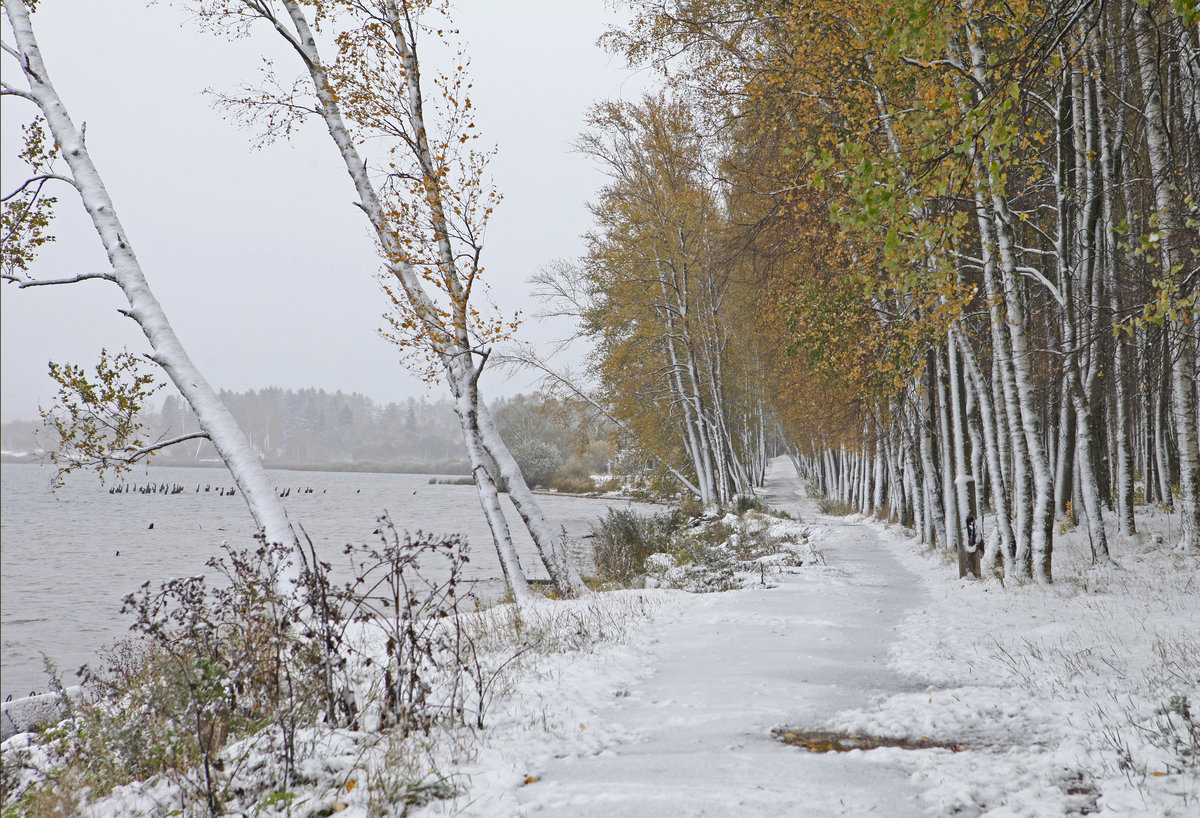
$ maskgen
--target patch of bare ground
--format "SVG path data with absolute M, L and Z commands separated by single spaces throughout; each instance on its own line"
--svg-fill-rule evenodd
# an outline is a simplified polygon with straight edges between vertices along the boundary
M 883 736 L 859 735 L 845 732 L 822 730 L 800 730 L 785 728 L 780 728 L 773 731 L 775 738 L 785 744 L 801 747 L 811 752 L 821 753 L 884 748 L 895 748 L 911 750 L 934 749 L 945 749 L 956 752 L 975 748 L 967 744 L 935 740 L 927 737 L 913 738 L 902 738 Z

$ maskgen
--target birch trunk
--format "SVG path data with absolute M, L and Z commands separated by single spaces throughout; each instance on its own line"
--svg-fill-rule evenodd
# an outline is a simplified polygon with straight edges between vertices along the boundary
M 958 476 L 955 469 L 954 438 L 950 417 L 948 375 L 943 351 L 938 349 L 936 359 L 937 436 L 941 467 L 943 496 L 942 498 L 947 536 L 944 546 L 963 557 L 961 522 L 959 514 L 956 487 Z
M 936 402 L 936 363 L 934 350 L 926 352 L 926 383 L 923 396 L 920 438 L 920 448 L 924 481 L 924 490 L 928 532 L 939 547 L 944 547 L 949 543 L 943 500 L 942 485 L 934 455 L 934 429 L 936 422 L 935 406 Z
M 1082 395 L 1076 395 L 1074 400 L 1078 431 L 1076 457 L 1080 474 L 1080 493 L 1083 501 L 1094 563 L 1111 563 L 1103 521 L 1101 503 L 1094 471 L 1091 433 L 1092 425 L 1087 415 L 1087 405 Z
M 249 441 L 215 391 L 192 362 L 151 289 L 109 195 L 85 145 L 83 135 L 74 124 L 50 80 L 23 1 L 4 0 L 25 77 L 29 83 L 29 96 L 42 112 L 72 176 L 72 181 L 112 263 L 112 279 L 122 290 L 130 304 L 126 314 L 139 324 L 153 351 L 151 358 L 162 367 L 194 412 L 202 430 L 208 434 L 246 502 L 255 522 L 270 543 L 292 543 L 297 542 L 285 511 Z M 298 579 L 299 567 L 293 565 L 288 579 Z
M 954 328 L 960 336 L 960 347 L 969 381 L 973 385 L 982 420 L 982 431 L 984 439 L 984 449 L 991 478 L 992 500 L 1006 574 L 1015 576 L 1016 568 L 1014 561 L 1016 552 L 1008 489 L 1003 477 L 1002 456 L 998 443 L 999 438 L 1005 433 L 1004 428 L 998 423 L 993 410 L 994 405 L 974 351 L 956 324 Z
M 874 463 L 872 507 L 876 510 L 882 510 L 884 506 L 885 488 L 885 472 L 887 461 L 885 447 L 885 438 L 877 424 L 876 433 L 876 447 Z
M 482 433 L 479 428 L 477 411 L 479 404 L 478 395 L 473 393 L 475 386 L 473 381 L 459 386 L 456 403 L 456 411 L 460 418 L 466 450 L 471 464 L 473 476 L 479 492 L 481 505 L 495 544 L 504 578 L 515 600 L 522 603 L 532 599 L 533 594 L 519 562 L 499 499 L 499 494 L 492 475 L 489 471 Z
M 581 596 L 590 593 L 576 565 L 567 552 L 563 537 L 555 535 L 540 506 L 536 501 L 518 465 L 503 441 L 485 402 L 479 401 L 477 421 L 487 453 L 494 459 L 508 484 L 509 497 L 535 543 L 542 561 L 546 565 L 559 594 L 566 596 Z M 555 566 L 554 570 L 548 569 L 551 565 Z
M 1061 387 L 1057 447 L 1054 508 L 1059 513 L 1066 513 L 1073 493 L 1074 453 L 1076 448 L 1073 444 L 1076 436 L 1075 415 L 1072 408 L 1068 380 L 1064 372 Z
M 1004 299 L 996 271 L 992 211 L 981 180 L 977 180 L 975 191 L 977 216 L 981 239 L 985 288 L 988 305 L 993 353 L 993 379 L 1000 383 L 995 405 L 997 417 L 1003 416 L 1007 423 L 997 426 L 997 445 L 1007 447 L 1006 457 L 1002 456 L 1001 464 L 1009 463 L 1006 482 L 1010 488 L 1011 508 L 1015 512 L 1014 549 L 1006 564 L 1013 572 L 1011 576 L 1028 578 L 1032 575 L 1031 556 L 1031 526 L 1028 458 L 1017 384 L 1012 362 L 1013 356 L 1009 323 L 1005 318 Z
M 423 287 L 419 273 L 410 266 L 399 235 L 391 221 L 354 140 L 344 122 L 338 100 L 303 9 L 296 0 L 282 0 L 291 29 L 267 7 L 256 6 L 254 11 L 267 21 L 300 57 L 312 82 L 318 110 L 354 184 L 362 211 L 368 218 L 382 249 L 386 267 L 403 291 L 423 329 L 432 350 L 439 359 L 455 399 L 465 444 L 477 482 L 481 506 L 491 529 L 500 562 L 515 598 L 522 601 L 531 595 L 496 498 L 494 483 L 485 466 L 485 450 L 477 420 L 477 405 L 465 406 L 462 401 L 479 401 L 475 373 L 464 376 L 464 360 L 474 356 L 469 344 L 463 346 L 466 324 L 449 328 L 442 326 L 438 318 L 441 312 Z M 413 147 L 424 173 L 429 174 L 429 149 L 426 141 L 420 90 L 420 74 L 415 54 L 396 30 L 396 41 L 405 68 L 411 120 L 418 137 Z M 399 23 L 396 7 L 389 5 L 387 24 L 395 30 Z M 444 245 L 438 248 L 445 264 L 447 251 Z M 432 184 L 431 196 L 439 185 Z M 552 573 L 558 566 L 546 566 Z M 441 201 L 433 198 L 438 209 Z
M 1016 409 L 1019 414 L 1034 488 L 1031 528 L 1034 576 L 1041 583 L 1052 582 L 1053 518 L 1053 480 L 1042 434 L 1042 422 L 1033 401 L 1033 382 L 1024 297 L 1018 271 L 1017 251 L 1012 233 L 1012 226 L 1016 220 L 1010 210 L 1001 179 L 989 170 L 986 182 L 992 209 L 994 234 L 1007 314 Z M 988 62 L 978 30 L 973 21 L 968 23 L 968 45 L 974 77 L 980 88 L 989 88 Z M 990 150 L 987 156 L 989 167 L 1003 168 L 1004 162 Z
M 1164 278 L 1171 279 L 1180 287 L 1179 298 L 1188 298 L 1196 286 L 1175 267 L 1183 260 L 1177 259 L 1174 244 L 1181 228 L 1180 208 L 1175 199 L 1176 187 L 1172 172 L 1172 160 L 1155 49 L 1155 26 L 1146 8 L 1139 4 L 1134 4 L 1136 50 L 1146 124 L 1145 135 L 1154 191 L 1160 238 L 1157 242 Z M 1200 435 L 1195 404 L 1194 349 L 1196 328 L 1181 317 L 1165 322 L 1170 352 L 1171 404 L 1173 411 L 1180 470 L 1181 535 L 1178 546 L 1185 550 L 1200 550 Z
M 957 501 L 958 519 L 965 528 L 965 521 L 970 517 L 978 519 L 979 515 L 974 500 L 974 489 L 977 477 L 970 464 L 967 442 L 964 432 L 966 423 L 963 413 L 964 398 L 958 351 L 955 336 L 952 330 L 947 331 L 947 372 L 949 379 L 950 421 L 952 425 L 952 440 L 954 456 L 956 497 Z
M 1121 301 L 1118 283 L 1117 260 L 1118 255 L 1115 178 L 1115 167 L 1122 153 L 1125 134 L 1124 117 L 1115 116 L 1116 134 L 1112 132 L 1109 123 L 1109 105 L 1105 83 L 1096 82 L 1095 89 L 1098 118 L 1101 174 L 1103 273 L 1108 291 L 1110 313 L 1115 317 L 1121 315 Z M 1119 533 L 1127 536 L 1137 533 L 1134 506 L 1134 482 L 1133 457 L 1130 439 L 1129 399 L 1126 389 L 1127 368 L 1125 362 L 1126 342 L 1118 336 L 1114 342 L 1112 388 L 1116 474 L 1116 507 Z M 1094 62 L 1100 66 L 1103 62 L 1100 55 L 1094 55 Z

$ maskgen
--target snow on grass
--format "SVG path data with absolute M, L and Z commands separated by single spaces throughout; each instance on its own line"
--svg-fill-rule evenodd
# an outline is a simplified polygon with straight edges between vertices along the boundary
M 595 701 L 610 698 L 649 666 L 640 630 L 656 615 L 663 616 L 675 593 L 630 591 L 591 596 L 587 599 L 498 606 L 462 617 L 463 627 L 474 643 L 477 665 L 458 674 L 448 667 L 443 681 L 459 684 L 460 717 L 435 720 L 428 732 L 379 729 L 378 707 L 370 701 L 369 667 L 359 669 L 362 730 L 314 724 L 299 728 L 295 741 L 296 771 L 291 781 L 283 777 L 281 734 L 271 727 L 227 746 L 220 753 L 223 776 L 230 783 L 222 796 L 227 809 L 265 816 L 303 816 L 341 814 L 351 817 L 400 814 L 427 804 L 431 814 L 503 815 L 505 799 L 556 748 L 567 746 L 583 752 L 619 738 L 602 730 L 587 731 Z M 205 815 L 203 776 L 197 769 L 173 770 L 150 779 L 117 786 L 104 793 L 88 793 L 88 778 L 78 770 L 90 760 L 78 758 L 79 731 L 105 729 L 82 720 L 62 723 L 41 736 L 22 733 L 3 743 L 5 817 L 30 814 L 85 814 L 91 816 Z M 361 650 L 379 638 L 365 630 L 351 637 Z M 42 789 L 34 801 L 22 796 L 39 783 Z M 429 698 L 440 700 L 448 692 L 435 686 Z M 481 684 L 472 689 L 472 674 Z
M 539 650 L 523 658 L 521 665 L 506 681 L 506 688 L 491 705 L 489 722 L 471 759 L 455 768 L 463 789 L 456 797 L 428 804 L 418 815 L 506 816 L 520 814 L 517 790 L 540 779 L 543 766 L 553 758 L 568 755 L 592 756 L 631 738 L 594 717 L 603 705 L 628 693 L 629 686 L 653 671 L 654 644 L 645 638 L 647 626 L 677 617 L 682 591 L 612 591 L 585 601 L 560 602 L 542 605 L 531 615 L 533 631 L 560 635 L 542 643 L 559 649 Z M 581 617 L 589 621 L 620 619 L 620 628 L 607 627 L 590 636 L 588 626 L 574 627 Z
M 931 681 L 931 691 L 888 696 L 866 708 L 839 715 L 836 726 L 849 731 L 953 740 L 973 747 L 967 752 L 886 750 L 868 754 L 874 761 L 907 761 L 934 814 L 1054 816 L 1073 814 L 1200 815 L 1200 558 L 1171 551 L 1160 537 L 1170 519 L 1145 508 L 1137 519 L 1144 532 L 1135 537 L 1110 537 L 1110 548 L 1120 568 L 1092 568 L 1085 531 L 1060 528 L 1055 545 L 1055 584 L 1049 587 L 957 579 L 955 567 L 938 555 L 914 550 L 911 540 L 891 537 L 892 549 L 931 587 L 930 604 L 905 621 L 890 660 L 898 670 Z
M 647 588 L 674 588 L 696 593 L 716 592 L 759 585 L 765 587 L 772 585 L 772 576 L 804 567 L 824 564 L 823 555 L 814 545 L 827 529 L 752 510 L 741 515 L 727 514 L 720 519 L 699 521 L 689 528 L 674 532 L 664 544 L 669 551 L 649 555 L 644 562 L 645 577 L 641 579 Z

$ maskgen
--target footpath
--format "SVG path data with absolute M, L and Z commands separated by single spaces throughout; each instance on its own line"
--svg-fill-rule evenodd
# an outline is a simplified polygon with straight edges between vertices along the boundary
M 925 598 L 919 582 L 880 542 L 875 528 L 821 517 L 832 528 L 819 544 L 827 566 L 771 578 L 776 587 L 696 596 L 677 619 L 656 625 L 652 633 L 654 664 L 652 674 L 597 710 L 592 720 L 610 734 L 629 736 L 630 740 L 593 754 L 559 757 L 543 767 L 537 780 L 516 792 L 524 814 L 563 816 L 725 816 L 926 815 L 908 769 L 886 763 L 864 763 L 863 752 L 814 753 L 780 742 L 773 730 L 816 729 L 829 725 L 840 710 L 866 707 L 877 697 L 924 690 L 926 684 L 889 670 L 886 659 L 898 626 Z M 773 461 L 764 501 L 810 522 L 818 515 L 790 464 L 783 458 Z

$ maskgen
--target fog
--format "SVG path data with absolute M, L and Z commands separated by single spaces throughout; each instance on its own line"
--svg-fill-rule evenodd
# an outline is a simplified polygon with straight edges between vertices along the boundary
M 76 122 L 86 122 L 87 143 L 154 290 L 197 364 L 215 387 L 240 391 L 270 386 L 355 391 L 383 404 L 432 393 L 402 369 L 395 350 L 377 334 L 385 304 L 374 275 L 380 267 L 348 178 L 321 125 L 310 123 L 288 143 L 254 149 L 252 134 L 222 119 L 204 88 L 231 90 L 254 79 L 263 38 L 228 41 L 197 31 L 184 11 L 167 3 L 147 7 L 138 0 L 111 0 L 105 3 L 45 3 L 33 21 L 52 79 Z M 490 170 L 505 198 L 490 225 L 484 259 L 493 299 L 503 312 L 536 309 L 527 295 L 527 278 L 554 258 L 578 256 L 589 219 L 585 202 L 602 181 L 596 167 L 570 150 L 588 105 L 601 98 L 638 96 L 646 80 L 594 46 L 596 38 L 618 17 L 600 0 L 584 2 L 458 2 L 455 18 L 472 61 L 478 128 L 500 151 Z M 121 293 L 108 282 L 87 282 L 79 285 L 2 290 L 0 413 L 4 420 L 32 417 L 54 397 L 47 360 L 93 364 L 101 348 L 143 350 L 146 344 L 133 323 L 117 314 Z M 102 269 L 107 263 L 98 239 L 70 190 L 60 190 L 55 243 L 42 253 L 33 274 L 47 279 Z M 16 159 L 20 125 L 33 118 L 33 105 L 9 98 L 3 103 L 3 186 L 6 194 L 24 179 L 24 167 Z M 485 374 L 482 387 L 489 396 L 528 391 L 532 378 L 495 371 Z M 568 328 L 527 320 L 520 336 L 540 345 L 562 336 Z M 10 57 L 4 57 L 6 78 L 14 73 Z

